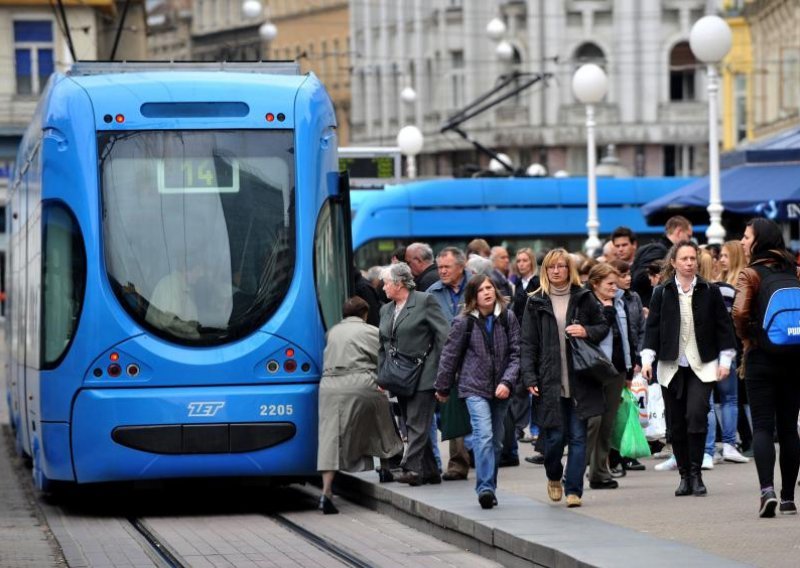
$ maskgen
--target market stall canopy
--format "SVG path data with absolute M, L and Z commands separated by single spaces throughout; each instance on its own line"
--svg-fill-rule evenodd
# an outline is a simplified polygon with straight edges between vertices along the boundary
M 736 216 L 743 217 L 763 216 L 776 221 L 800 220 L 800 128 L 796 128 L 762 141 L 745 146 L 722 157 L 721 162 L 723 169 L 720 176 L 721 200 L 724 207 L 724 217 Z M 695 223 L 708 222 L 709 178 L 703 177 L 640 207 L 649 225 L 663 224 L 671 215 L 682 214 Z

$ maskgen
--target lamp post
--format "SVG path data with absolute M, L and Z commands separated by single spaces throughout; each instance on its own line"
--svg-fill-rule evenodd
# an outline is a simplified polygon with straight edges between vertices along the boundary
M 261 39 L 265 44 L 265 53 L 266 59 L 269 59 L 269 53 L 271 46 L 271 42 L 276 38 L 278 31 L 276 26 L 272 22 L 268 20 L 259 27 L 259 35 Z
M 415 126 L 411 125 L 407 125 L 398 132 L 397 139 L 397 144 L 402 154 L 406 156 L 407 160 L 407 176 L 410 180 L 416 178 L 416 155 L 419 154 L 423 146 L 424 138 L 420 130 Z
M 707 65 L 708 80 L 707 85 L 709 112 L 709 204 L 707 209 L 710 217 L 710 223 L 706 232 L 707 241 L 712 244 L 723 244 L 726 232 L 721 222 L 722 214 L 724 210 L 721 199 L 719 161 L 718 104 L 717 95 L 719 87 L 716 65 L 722 60 L 731 48 L 732 38 L 730 27 L 722 18 L 712 15 L 702 17 L 693 26 L 690 33 L 690 47 L 695 57 Z
M 599 223 L 597 209 L 597 193 L 595 168 L 596 160 L 594 105 L 603 99 L 607 91 L 607 77 L 602 68 L 595 64 L 584 64 L 573 74 L 572 87 L 575 97 L 586 106 L 587 159 L 587 198 L 588 216 L 586 225 L 588 236 L 585 246 L 586 252 L 590 254 L 602 246 L 598 236 Z

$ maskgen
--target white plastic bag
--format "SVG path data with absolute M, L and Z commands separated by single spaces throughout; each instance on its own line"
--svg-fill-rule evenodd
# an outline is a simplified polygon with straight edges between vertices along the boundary
M 639 421 L 642 428 L 646 428 L 649 424 L 648 403 L 648 385 L 646 379 L 643 378 L 641 374 L 637 374 L 632 378 L 630 389 L 636 399 L 639 412 Z
M 648 418 L 649 422 L 645 430 L 645 433 L 648 440 L 655 441 L 665 437 L 666 433 L 666 427 L 665 408 L 661 386 L 657 383 L 653 383 L 648 386 L 648 395 L 647 400 Z

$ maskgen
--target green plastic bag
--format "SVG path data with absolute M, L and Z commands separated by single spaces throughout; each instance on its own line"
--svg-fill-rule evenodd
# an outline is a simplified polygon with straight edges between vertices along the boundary
M 472 432 L 470 417 L 467 407 L 465 398 L 458 398 L 457 387 L 452 390 L 447 402 L 440 404 L 440 421 L 441 437 L 443 441 L 465 436 Z
M 633 459 L 650 456 L 651 452 L 644 431 L 640 425 L 639 416 L 638 401 L 635 396 L 627 387 L 622 390 L 622 402 L 618 410 L 611 438 L 611 447 L 618 450 L 621 456 Z

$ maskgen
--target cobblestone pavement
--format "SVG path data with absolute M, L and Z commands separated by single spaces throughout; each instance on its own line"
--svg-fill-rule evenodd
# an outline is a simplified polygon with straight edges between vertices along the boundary
M 796 567 L 800 564 L 800 516 L 777 516 L 771 519 L 758 519 L 759 489 L 754 461 L 746 464 L 723 463 L 702 474 L 709 491 L 707 498 L 676 497 L 672 494 L 679 481 L 677 471 L 657 472 L 652 468 L 660 461 L 649 458 L 641 460 L 648 468 L 644 472 L 632 471 L 619 480 L 619 488 L 614 490 L 592 490 L 586 485 L 583 497 L 583 507 L 574 510 L 579 514 L 699 548 L 723 557 L 758 566 L 771 567 Z M 547 497 L 544 467 L 523 462 L 522 458 L 533 454 L 530 444 L 520 444 L 521 466 L 500 469 L 498 483 L 500 490 L 531 498 L 554 507 L 565 506 L 552 504 Z M 470 471 L 470 480 L 449 483 L 474 483 L 474 471 Z M 780 488 L 780 472 L 776 466 L 776 488 Z M 442 456 L 447 456 L 447 444 L 441 444 Z M 647 559 L 642 558 L 642 564 L 647 566 Z
M 26 479 L 20 479 L 26 470 L 22 467 L 21 460 L 15 455 L 7 417 L 6 403 L 4 399 L 0 403 L 0 489 L 0 568 L 33 568 L 62 567 L 66 564 L 53 536 L 43 519 L 34 506 L 35 498 L 31 490 L 31 483 Z

